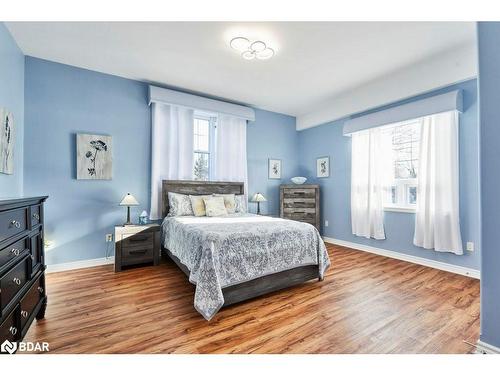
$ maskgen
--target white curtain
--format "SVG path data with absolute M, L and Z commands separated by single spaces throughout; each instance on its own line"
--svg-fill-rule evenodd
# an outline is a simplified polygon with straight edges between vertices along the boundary
M 459 217 L 459 189 L 458 112 L 452 111 L 424 117 L 421 131 L 420 154 L 418 176 L 418 194 L 414 241 L 416 246 L 443 252 L 451 252 L 459 255 L 463 254 Z
M 213 173 L 213 179 L 217 181 L 233 181 L 245 183 L 245 195 L 247 195 L 247 161 L 246 140 L 247 120 L 231 116 L 223 115 L 219 115 L 217 123 L 215 155 L 215 167 Z
M 152 159 L 151 182 L 151 209 L 150 218 L 154 220 L 161 218 L 162 212 L 162 180 L 166 179 L 181 180 L 191 180 L 193 172 L 193 130 L 194 110 L 186 108 L 163 104 L 152 103 Z
M 383 128 L 375 128 L 352 133 L 351 189 L 351 215 L 352 233 L 357 236 L 379 239 L 385 239 L 384 222 L 384 202 L 387 192 L 390 170 L 390 137 L 383 137 Z

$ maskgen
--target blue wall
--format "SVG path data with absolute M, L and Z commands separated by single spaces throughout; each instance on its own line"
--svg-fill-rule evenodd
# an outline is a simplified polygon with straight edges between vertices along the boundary
M 46 239 L 54 241 L 53 247 L 47 250 L 47 264 L 105 257 L 105 233 L 113 233 L 114 225 L 125 222 L 125 209 L 117 204 L 127 192 L 131 192 L 142 205 L 132 209 L 132 216 L 136 218 L 142 209 L 149 210 L 150 146 L 150 112 L 147 103 L 147 84 L 33 58 L 26 56 L 25 87 L 26 122 L 25 127 L 25 175 L 24 194 L 29 195 L 50 195 L 46 205 Z M 109 181 L 76 180 L 76 133 L 110 134 L 113 138 L 113 179 Z
M 499 109 L 500 97 L 500 46 L 498 42 L 500 38 L 500 22 L 489 23 L 479 22 L 478 28 L 479 78 L 480 108 L 481 169 L 481 221 L 482 225 L 481 296 L 481 340 L 500 348 L 500 253 L 499 249 L 500 209 L 500 202 L 498 195 L 500 180 L 500 113 Z
M 0 173 L 0 197 L 18 196 L 23 194 L 23 148 L 24 126 L 24 56 L 13 39 L 3 23 L 0 23 L 0 107 L 8 110 L 13 113 L 15 128 L 14 161 L 14 170 L 12 175 L 9 175 Z
M 322 191 L 322 222 L 329 220 L 329 226 L 323 228 L 323 234 L 328 237 L 368 245 L 434 260 L 477 269 L 480 267 L 479 180 L 478 122 L 477 117 L 477 95 L 476 80 L 472 80 L 448 87 L 428 94 L 393 104 L 398 105 L 413 100 L 460 88 L 464 93 L 465 112 L 460 115 L 460 200 L 461 232 L 464 243 L 472 240 L 476 246 L 475 252 L 467 252 L 462 256 L 446 253 L 440 253 L 416 247 L 412 244 L 414 231 L 414 214 L 406 213 L 386 212 L 385 218 L 386 240 L 374 240 L 354 236 L 351 231 L 350 212 L 350 190 L 351 138 L 341 135 L 344 119 L 302 131 L 299 136 L 300 174 L 320 183 Z M 331 172 L 329 179 L 315 179 L 315 161 L 317 157 L 330 155 Z
M 55 242 L 47 252 L 47 263 L 51 264 L 104 257 L 106 249 L 105 233 L 113 233 L 114 225 L 122 223 L 125 219 L 125 209 L 117 205 L 124 194 L 130 191 L 142 205 L 132 210 L 132 215 L 135 219 L 143 209 L 149 210 L 150 172 L 150 112 L 147 102 L 147 84 L 26 56 L 26 84 L 25 195 L 46 194 L 50 196 L 46 206 L 46 238 Z M 249 195 L 260 190 L 270 201 L 262 205 L 262 212 L 278 212 L 278 186 L 283 180 L 267 180 L 267 161 L 269 157 L 283 159 L 283 177 L 288 178 L 294 175 L 297 165 L 297 133 L 295 129 L 295 118 L 257 109 L 255 122 L 248 125 L 248 159 Z M 113 136 L 113 179 L 109 181 L 95 181 L 75 180 L 75 133 L 109 134 Z M 255 205 L 250 203 L 250 209 L 255 211 Z
M 285 115 L 261 110 L 256 110 L 256 122 L 250 122 L 247 128 L 247 158 L 248 164 L 249 194 L 250 198 L 255 192 L 260 192 L 265 196 L 268 201 L 261 204 L 261 212 L 279 215 L 279 185 L 285 183 L 289 183 L 291 177 L 297 176 L 298 170 L 298 133 L 295 129 L 296 124 L 295 117 Z M 268 179 L 268 158 L 278 159 L 282 159 L 282 180 Z M 256 203 L 249 203 L 249 208 L 252 213 L 256 211 Z

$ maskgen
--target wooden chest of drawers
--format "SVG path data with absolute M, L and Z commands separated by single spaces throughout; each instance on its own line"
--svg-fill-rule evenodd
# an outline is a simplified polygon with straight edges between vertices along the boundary
M 309 223 L 315 226 L 320 232 L 320 194 L 319 185 L 312 184 L 304 185 L 280 185 L 280 217 L 293 220 Z
M 17 342 L 21 341 L 35 318 L 40 319 L 44 318 L 47 301 L 45 286 L 45 269 L 43 239 L 43 204 L 47 197 L 35 197 L 31 198 L 8 199 L 0 200 L 0 344 L 6 340 Z

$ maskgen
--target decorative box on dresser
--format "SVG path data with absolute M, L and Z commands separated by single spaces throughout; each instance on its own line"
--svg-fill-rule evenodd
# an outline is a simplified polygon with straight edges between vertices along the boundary
M 45 269 L 43 235 L 43 204 L 48 197 L 41 197 L 6 199 L 0 199 L 0 344 L 5 341 L 18 342 L 22 340 L 34 319 L 44 319 L 47 302 L 45 283 Z
M 315 226 L 320 232 L 320 192 L 319 185 L 315 184 L 305 184 L 301 185 L 293 184 L 280 185 L 280 216 L 283 218 L 309 223 Z

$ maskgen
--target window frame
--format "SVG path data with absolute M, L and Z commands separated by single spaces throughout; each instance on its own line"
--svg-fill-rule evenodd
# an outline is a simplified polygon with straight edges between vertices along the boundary
M 413 204 L 409 203 L 410 197 L 410 188 L 417 188 L 417 198 L 418 196 L 418 173 L 416 178 L 405 178 L 397 179 L 393 177 L 387 193 L 387 197 L 384 203 L 384 211 L 400 212 L 407 213 L 415 213 L 417 208 L 417 203 Z M 422 126 L 423 117 L 420 117 L 388 125 L 386 127 L 390 129 L 400 126 L 406 126 L 411 124 L 417 122 Z M 395 186 L 396 192 L 396 203 L 392 203 L 392 190 Z M 394 164 L 395 160 L 393 158 L 392 163 L 392 168 L 395 168 Z
M 209 125 L 208 134 L 208 151 L 204 150 L 195 149 L 193 144 L 193 171 L 192 179 L 198 181 L 212 181 L 213 179 L 215 164 L 215 152 L 216 134 L 217 116 L 206 113 L 195 112 L 193 118 L 193 142 L 194 144 L 194 128 L 196 120 L 200 120 L 207 121 Z M 194 154 L 203 154 L 208 155 L 208 180 L 196 180 L 194 174 L 194 165 L 195 161 Z

